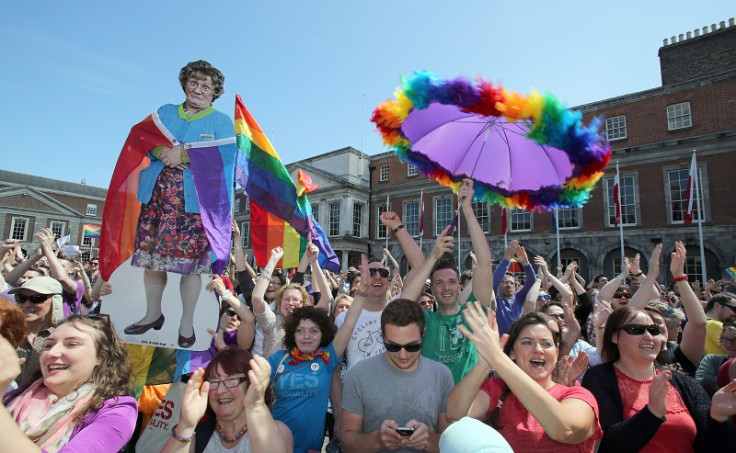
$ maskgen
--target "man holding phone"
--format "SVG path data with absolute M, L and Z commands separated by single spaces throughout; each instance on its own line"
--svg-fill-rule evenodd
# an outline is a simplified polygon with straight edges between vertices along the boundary
M 381 316 L 381 326 L 386 352 L 381 355 L 365 359 L 348 370 L 343 393 L 341 419 L 341 447 L 347 452 L 384 452 L 439 451 L 439 436 L 448 424 L 445 414 L 445 400 L 453 386 L 453 378 L 449 369 L 442 364 L 421 356 L 421 350 L 425 325 L 424 314 L 419 304 L 411 300 L 399 299 L 387 305 Z

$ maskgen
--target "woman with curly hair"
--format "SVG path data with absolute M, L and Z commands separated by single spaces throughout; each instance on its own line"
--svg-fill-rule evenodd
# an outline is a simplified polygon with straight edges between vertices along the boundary
M 340 363 L 357 320 L 363 308 L 369 282 L 366 280 L 361 286 L 345 316 L 344 321 L 340 328 L 335 332 L 333 323 L 326 310 L 311 306 L 296 308 L 284 322 L 284 345 L 286 349 L 279 351 L 268 358 L 272 370 L 271 375 L 276 394 L 276 400 L 272 410 L 275 418 L 285 423 L 291 430 L 295 438 L 294 453 L 305 453 L 309 450 L 321 451 L 325 429 L 325 414 L 334 370 Z M 367 261 L 363 255 L 361 271 L 368 275 Z
M 137 412 L 136 400 L 131 396 L 131 368 L 124 345 L 115 332 L 107 317 L 87 317 L 74 315 L 62 321 L 45 341 L 40 360 L 43 377 L 28 386 L 6 395 L 0 413 L 0 430 L 3 434 L 3 447 L 5 451 L 22 452 L 55 451 L 94 452 L 121 450 L 131 438 L 135 427 Z M 19 358 L 8 342 L 0 338 L 0 387 L 4 388 L 20 371 Z
M 226 114 L 216 111 L 212 104 L 224 91 L 224 75 L 207 61 L 199 60 L 187 64 L 179 73 L 179 82 L 185 94 L 185 101 L 179 105 L 167 104 L 157 110 L 158 119 L 174 138 L 173 146 L 158 146 L 147 153 L 150 163 L 139 175 L 138 200 L 141 204 L 131 265 L 144 268 L 144 284 L 147 303 L 146 313 L 140 320 L 124 328 L 125 335 L 141 335 L 151 329 L 160 330 L 165 322 L 161 304 L 168 273 L 181 274 L 180 291 L 182 311 L 178 332 L 178 345 L 182 348 L 190 348 L 196 341 L 193 318 L 202 283 L 200 275 L 211 273 L 212 249 L 202 221 L 199 199 L 202 189 L 196 186 L 185 144 L 229 138 L 234 136 L 233 122 Z M 227 174 L 207 176 L 227 180 Z
M 575 451 L 592 453 L 595 449 L 595 441 L 602 435 L 598 421 L 598 406 L 592 394 L 579 386 L 568 387 L 554 382 L 552 376 L 558 360 L 561 339 L 559 333 L 552 330 L 548 316 L 536 312 L 528 313 L 512 324 L 507 341 L 502 348 L 494 313 L 484 314 L 479 305 L 475 303 L 463 312 L 471 333 L 464 325 L 459 328 L 475 345 L 479 356 L 478 363 L 449 394 L 447 401 L 447 417 L 455 421 L 468 416 L 484 421 L 496 429 L 517 452 L 528 451 L 562 452 Z M 487 379 L 492 368 L 498 376 Z

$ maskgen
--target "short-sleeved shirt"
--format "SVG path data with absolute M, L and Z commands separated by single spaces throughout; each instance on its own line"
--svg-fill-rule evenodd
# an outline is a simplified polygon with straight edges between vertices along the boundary
M 515 452 L 537 451 L 546 453 L 575 451 L 592 453 L 595 449 L 596 440 L 602 438 L 602 430 L 599 423 L 599 416 L 598 405 L 592 393 L 578 384 L 570 387 L 557 384 L 546 391 L 558 401 L 572 398 L 582 400 L 594 409 L 596 420 L 596 433 L 588 440 L 579 444 L 566 444 L 554 440 L 547 435 L 541 425 L 512 392 L 505 399 L 501 408 L 498 419 L 501 427 L 499 431 L 511 446 Z M 496 408 L 505 384 L 501 378 L 495 377 L 485 381 L 480 390 L 488 394 L 490 398 L 489 413 Z
M 706 337 L 704 351 L 705 354 L 727 354 L 720 344 L 720 337 L 723 327 L 723 323 L 714 319 L 708 318 L 706 322 Z
M 337 355 L 331 342 L 326 349 L 329 354 L 328 364 L 319 358 L 312 361 L 308 361 L 292 364 L 290 356 L 282 361 L 287 352 L 285 349 L 277 352 L 267 358 L 271 366 L 271 382 L 279 374 L 275 387 L 276 397 L 272 412 L 274 418 L 284 423 L 291 429 L 294 440 L 294 453 L 306 453 L 308 449 L 321 450 L 324 437 L 324 424 L 333 373 L 337 365 L 341 363 L 341 358 Z
M 446 366 L 422 356 L 417 367 L 411 371 L 400 371 L 389 363 L 384 354 L 363 360 L 348 370 L 343 391 L 342 406 L 344 410 L 363 417 L 362 433 L 368 433 L 378 430 L 385 419 L 392 419 L 401 427 L 413 419 L 428 426 L 431 431 L 437 432 L 441 414 L 445 412 L 446 399 L 453 386 L 452 374 Z M 396 452 L 415 451 L 409 449 L 391 450 Z
M 381 319 L 382 311 L 369 311 L 363 308 L 357 320 L 349 341 L 345 352 L 346 364 L 349 369 L 362 360 L 385 353 L 385 348 L 381 328 Z M 336 328 L 340 328 L 344 321 L 347 311 L 339 314 L 335 321 Z
M 445 365 L 451 370 L 455 384 L 459 383 L 462 379 L 477 363 L 477 354 L 474 344 L 463 335 L 459 328 L 464 322 L 462 313 L 467 305 L 466 302 L 456 314 L 443 316 L 440 312 L 434 312 L 428 309 L 424 311 L 426 324 L 426 328 L 422 346 L 422 355 Z M 474 300 L 471 294 L 469 301 Z

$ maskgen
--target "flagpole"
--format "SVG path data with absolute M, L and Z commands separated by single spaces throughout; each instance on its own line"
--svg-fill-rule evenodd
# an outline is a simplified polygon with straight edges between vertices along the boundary
M 698 226 L 699 240 L 701 264 L 702 281 L 707 283 L 706 260 L 705 262 L 704 244 L 702 226 L 704 216 L 701 205 L 701 198 L 704 196 L 701 192 L 699 173 L 697 163 L 696 155 L 694 149 L 693 154 L 693 160 L 695 163 L 694 173 L 695 193 L 698 211 Z
M 624 262 L 624 247 L 623 224 L 623 213 L 620 207 L 621 203 L 621 181 L 619 171 L 619 164 L 617 160 L 616 167 L 616 176 L 618 180 L 617 189 L 617 197 L 619 201 L 619 207 L 614 209 L 619 209 L 619 218 L 618 225 L 619 223 L 620 241 L 620 247 L 621 267 L 623 270 Z
M 505 207 L 502 207 L 502 227 L 504 238 L 504 251 L 507 246 L 507 212 Z
M 424 218 L 424 208 L 423 195 L 423 191 L 424 190 L 420 191 L 420 204 L 419 208 L 420 212 L 420 218 L 419 222 L 422 227 L 419 232 L 419 246 L 421 251 L 422 249 L 423 234 Z
M 561 264 L 560 247 L 559 224 L 559 220 L 558 209 L 556 208 L 554 209 L 555 223 L 556 240 L 557 256 L 557 265 L 558 269 L 560 268 Z
M 390 232 L 390 230 L 387 226 L 386 229 L 386 233 L 385 244 L 385 248 L 388 249 L 388 244 Z M 389 210 L 389 204 L 390 198 L 389 200 L 389 196 L 387 193 L 386 200 L 386 212 L 390 211 Z

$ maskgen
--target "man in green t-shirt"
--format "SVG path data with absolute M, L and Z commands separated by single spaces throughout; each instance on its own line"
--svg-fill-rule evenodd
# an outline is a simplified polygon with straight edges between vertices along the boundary
M 458 327 L 463 321 L 459 299 L 461 290 L 457 268 L 452 261 L 441 259 L 445 254 L 453 252 L 454 238 L 449 233 L 449 225 L 437 239 L 430 254 L 422 265 L 406 279 L 402 292 L 402 298 L 417 300 L 421 294 L 426 278 L 431 278 L 431 290 L 437 302 L 438 311 L 425 310 L 426 328 L 422 349 L 422 355 L 444 364 L 450 368 L 456 385 L 477 362 L 477 354 L 473 344 L 463 336 Z M 486 237 L 475 216 L 472 207 L 473 185 L 471 180 L 466 180 L 458 193 L 459 208 L 465 219 L 477 262 L 471 283 L 472 292 L 468 300 L 476 300 L 481 302 L 487 308 L 493 298 L 493 283 L 491 253 Z

